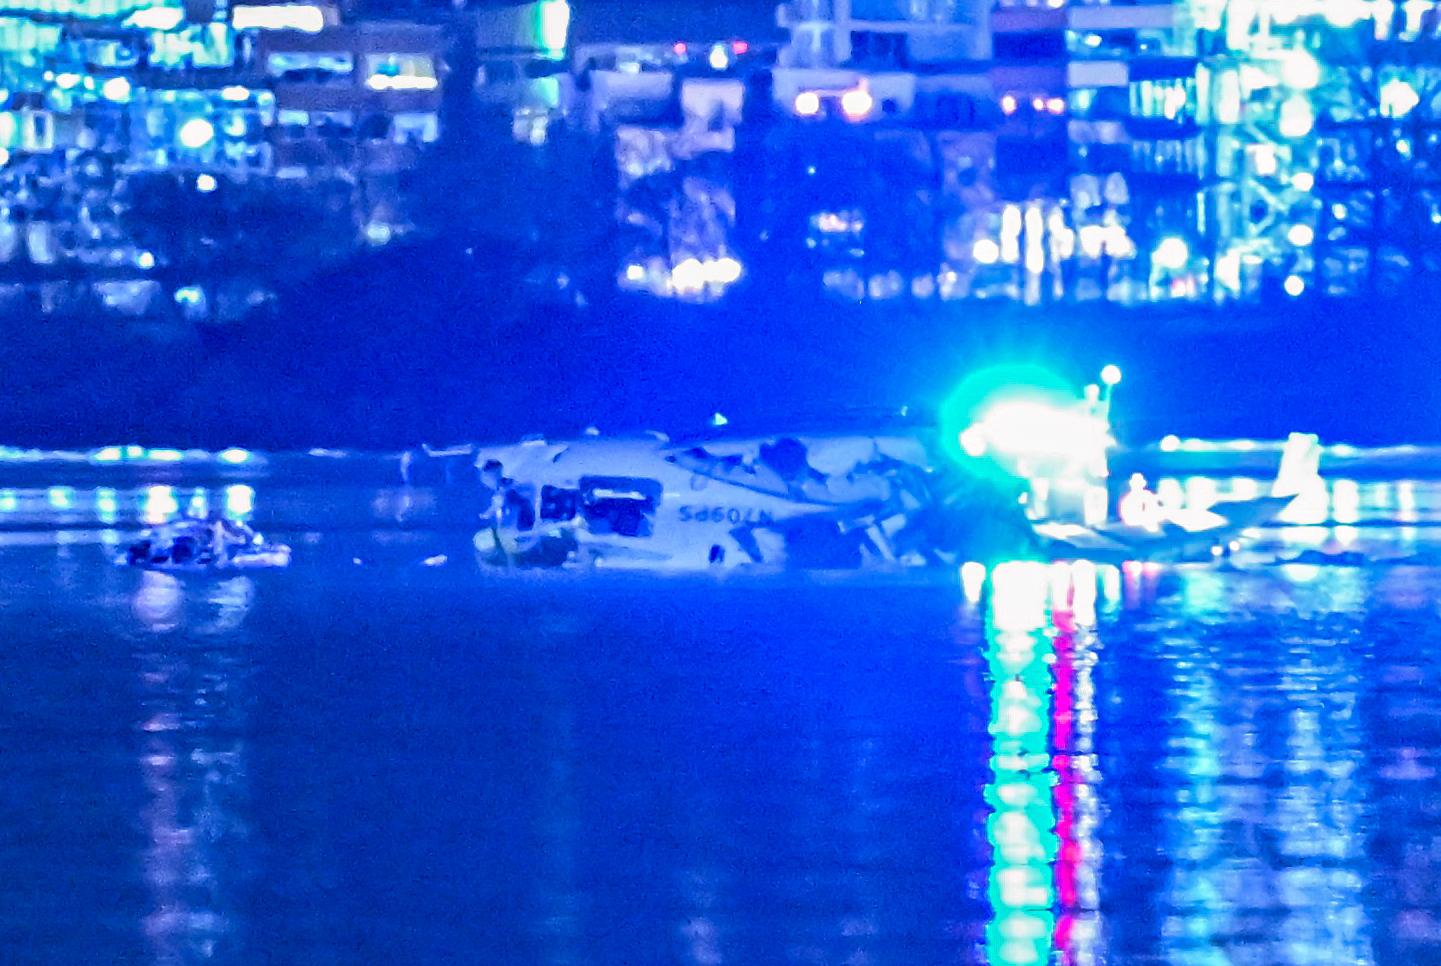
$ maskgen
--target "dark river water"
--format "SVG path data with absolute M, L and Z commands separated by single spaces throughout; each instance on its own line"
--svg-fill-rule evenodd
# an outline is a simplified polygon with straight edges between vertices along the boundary
M 1441 567 L 1274 564 L 1274 557 L 1316 547 L 1394 558 L 1441 547 L 1441 483 L 1331 481 L 1326 494 L 1231 568 L 1017 564 L 902 577 L 686 577 L 482 573 L 426 497 L 391 488 L 371 464 L 337 460 L 286 474 L 24 467 L 0 493 L 0 959 L 9 966 L 89 964 L 805 964 L 1122 964 L 1334 966 L 1441 962 Z M 296 547 L 290 570 L 179 579 L 112 567 L 109 554 L 144 522 L 218 506 Z M 1175 485 L 1245 493 L 1251 481 L 1188 480 Z

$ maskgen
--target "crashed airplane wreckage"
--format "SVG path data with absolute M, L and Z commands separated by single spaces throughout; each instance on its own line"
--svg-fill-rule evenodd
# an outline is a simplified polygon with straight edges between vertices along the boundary
M 585 566 L 679 572 L 738 567 L 812 569 L 930 566 L 1039 556 L 1044 551 L 1031 522 L 1034 515 L 1083 520 L 1091 506 L 1106 507 L 1104 452 L 1110 437 L 1103 424 L 1087 418 L 1086 455 L 1029 462 L 1027 480 L 999 469 L 995 461 L 945 453 L 939 430 L 907 428 L 898 432 L 794 434 L 738 438 L 721 435 L 676 442 L 659 433 L 632 437 L 585 436 L 565 441 L 531 437 L 514 444 L 415 451 L 401 458 L 405 483 L 433 486 L 455 500 L 469 493 L 477 514 L 476 548 L 483 562 L 505 566 Z

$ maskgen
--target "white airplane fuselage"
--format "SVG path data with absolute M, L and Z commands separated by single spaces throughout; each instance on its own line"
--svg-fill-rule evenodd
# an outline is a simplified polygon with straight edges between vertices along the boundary
M 851 557 L 899 560 L 906 555 L 893 539 L 907 523 L 907 515 L 928 502 L 924 479 L 930 471 L 930 455 L 919 439 L 902 435 L 879 436 L 800 436 L 705 440 L 694 445 L 672 443 L 660 437 L 591 437 L 560 441 L 537 439 L 509 445 L 477 447 L 474 464 L 489 500 L 477 539 L 481 550 L 502 558 L 520 557 L 547 544 L 557 556 L 565 543 L 574 559 L 604 567 L 685 570 L 787 562 L 795 557 L 799 534 L 822 541 L 848 561 Z

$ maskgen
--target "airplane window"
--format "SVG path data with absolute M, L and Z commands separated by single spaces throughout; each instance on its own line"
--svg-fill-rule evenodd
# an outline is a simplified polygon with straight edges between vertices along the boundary
M 524 532 L 534 528 L 536 518 L 533 491 L 531 486 L 519 486 L 507 489 L 502 510 L 502 525 Z
M 576 515 L 579 504 L 580 491 L 547 485 L 542 488 L 541 495 L 540 517 L 544 520 L 570 520 Z
M 659 503 L 663 489 L 659 482 L 651 479 L 615 477 L 583 477 L 580 482 L 580 500 L 582 513 L 592 531 L 598 533 L 615 533 L 622 536 L 650 536 L 652 532 L 650 519 Z

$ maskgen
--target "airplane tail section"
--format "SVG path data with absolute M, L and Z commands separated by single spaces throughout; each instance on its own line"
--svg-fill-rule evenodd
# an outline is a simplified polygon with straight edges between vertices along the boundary
M 1320 479 L 1319 467 L 1323 449 L 1316 434 L 1292 433 L 1284 444 L 1279 469 L 1271 490 L 1272 497 L 1290 497 L 1301 493 L 1310 487 L 1315 481 Z

